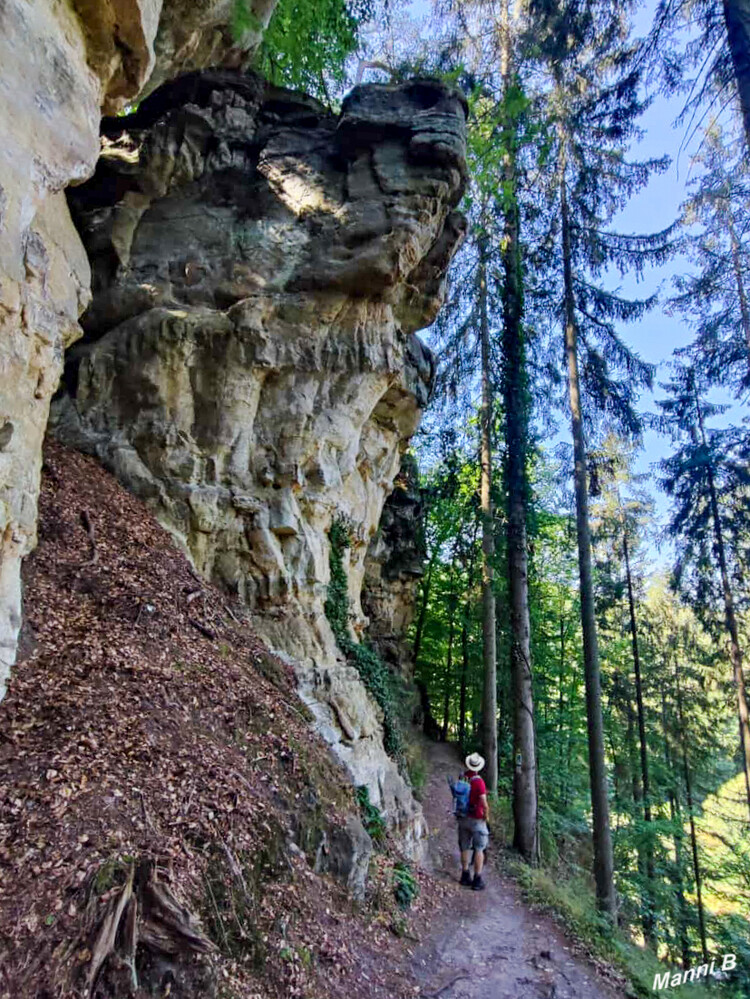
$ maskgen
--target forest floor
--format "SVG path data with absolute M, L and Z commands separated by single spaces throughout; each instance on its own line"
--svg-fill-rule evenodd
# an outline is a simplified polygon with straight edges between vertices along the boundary
M 423 805 L 430 829 L 429 867 L 436 878 L 456 885 L 453 902 L 434 915 L 420 945 L 413 951 L 412 970 L 420 984 L 422 999 L 612 999 L 629 995 L 625 985 L 604 967 L 595 966 L 573 940 L 569 939 L 551 915 L 534 909 L 522 899 L 520 888 L 503 869 L 502 858 L 492 840 L 487 855 L 486 890 L 480 893 L 456 886 L 460 868 L 455 826 L 446 776 L 458 774 L 461 764 L 453 745 L 425 743 L 430 772 L 423 796 Z

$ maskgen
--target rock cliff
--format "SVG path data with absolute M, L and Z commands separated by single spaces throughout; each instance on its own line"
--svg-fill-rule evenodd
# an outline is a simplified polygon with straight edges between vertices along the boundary
M 414 333 L 432 321 L 441 303 L 446 268 L 463 231 L 463 217 L 453 210 L 463 190 L 465 105 L 455 90 L 427 81 L 355 88 L 335 117 L 310 98 L 270 87 L 254 76 L 214 71 L 180 77 L 144 99 L 135 115 L 104 121 L 102 155 L 93 179 L 69 192 L 72 209 L 92 265 L 94 302 L 83 319 L 85 339 L 69 352 L 64 391 L 53 407 L 54 430 L 63 440 L 96 455 L 129 489 L 143 498 L 190 556 L 198 572 L 236 593 L 252 608 L 256 627 L 269 645 L 295 659 L 301 694 L 316 715 L 318 728 L 417 853 L 422 819 L 400 774 L 383 750 L 379 711 L 353 668 L 342 661 L 324 611 L 329 572 L 329 529 L 342 517 L 351 527 L 352 543 L 346 554 L 353 635 L 360 635 L 367 623 L 360 604 L 366 557 L 408 440 L 417 426 L 430 389 L 433 361 Z
M 100 107 L 112 113 L 166 77 L 187 68 L 223 63 L 242 64 L 254 51 L 273 10 L 275 0 L 247 0 L 248 20 L 256 26 L 236 40 L 228 29 L 235 0 L 73 0 L 69 4 L 44 0 L 5 0 L 0 6 L 0 297 L 0 700 L 14 659 L 21 616 L 20 562 L 35 544 L 41 449 L 50 398 L 58 384 L 64 349 L 80 335 L 77 318 L 90 299 L 89 265 L 69 215 L 62 190 L 92 174 L 99 152 Z
M 415 458 L 406 454 L 392 492 L 386 500 L 377 532 L 370 543 L 366 558 L 362 603 L 368 619 L 368 638 L 388 665 L 411 681 L 413 668 L 412 651 L 405 637 L 414 617 L 416 592 L 419 581 L 423 577 L 426 548 L 423 533 L 423 505 L 418 483 L 418 467 Z

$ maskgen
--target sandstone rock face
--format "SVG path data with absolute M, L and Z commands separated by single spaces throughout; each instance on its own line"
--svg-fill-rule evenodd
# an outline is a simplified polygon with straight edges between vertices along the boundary
M 113 112 L 137 96 L 150 79 L 158 80 L 185 67 L 247 58 L 257 47 L 261 31 L 269 19 L 276 0 L 247 0 L 255 29 L 236 41 L 227 28 L 234 0 L 71 0 L 4 0 L 0 5 L 0 316 L 0 700 L 13 662 L 21 614 L 20 560 L 34 545 L 42 441 L 52 392 L 58 385 L 64 348 L 80 335 L 77 318 L 90 299 L 88 262 L 69 215 L 62 189 L 91 175 L 99 153 L 100 106 Z
M 242 596 L 267 642 L 297 661 L 300 688 L 328 741 L 417 853 L 423 823 L 408 788 L 383 750 L 380 713 L 352 667 L 342 662 L 324 612 L 329 566 L 328 530 L 338 517 L 351 524 L 353 544 L 346 554 L 354 635 L 367 624 L 360 603 L 366 556 L 406 446 L 428 397 L 433 361 L 414 333 L 433 319 L 441 303 L 445 271 L 463 230 L 463 218 L 453 210 L 463 189 L 465 107 L 457 92 L 427 81 L 356 88 L 335 118 L 310 98 L 269 87 L 253 76 L 213 71 L 185 76 L 150 95 L 133 116 L 105 122 L 103 156 L 92 181 L 69 192 L 73 212 L 92 263 L 94 302 L 83 320 L 85 339 L 70 352 L 63 394 L 53 408 L 56 434 L 97 456 L 131 489 L 143 497 L 191 556 L 198 571 Z
M 60 376 L 64 347 L 80 334 L 76 319 L 89 300 L 89 269 L 85 254 L 71 222 L 62 190 L 69 182 L 82 179 L 92 172 L 98 153 L 100 82 L 87 66 L 85 44 L 75 15 L 63 4 L 53 6 L 41 0 L 9 0 L 0 6 L 0 301 L 0 699 L 13 661 L 21 616 L 20 561 L 35 544 L 41 448 L 51 396 Z
M 362 605 L 368 620 L 368 639 L 394 670 L 411 680 L 413 665 L 411 648 L 405 637 L 414 617 L 417 586 L 424 573 L 426 550 L 422 528 L 423 506 L 418 483 L 418 467 L 412 456 L 405 455 L 392 491 L 385 503 L 378 530 L 370 543 L 366 557 Z

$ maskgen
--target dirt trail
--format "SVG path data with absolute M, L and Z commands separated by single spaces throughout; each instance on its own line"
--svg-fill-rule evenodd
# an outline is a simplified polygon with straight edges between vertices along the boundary
M 412 967 L 421 987 L 421 999 L 621 999 L 626 993 L 604 977 L 595 966 L 576 953 L 575 947 L 550 916 L 532 911 L 522 900 L 516 883 L 501 874 L 493 860 L 494 851 L 491 844 L 486 872 L 487 889 L 482 893 L 456 887 L 454 904 L 430 928 L 429 937 L 415 950 Z M 459 855 L 446 775 L 459 773 L 460 762 L 453 747 L 434 743 L 426 745 L 431 772 L 424 796 L 424 807 L 431 831 L 429 862 L 435 876 L 455 883 L 460 872 Z

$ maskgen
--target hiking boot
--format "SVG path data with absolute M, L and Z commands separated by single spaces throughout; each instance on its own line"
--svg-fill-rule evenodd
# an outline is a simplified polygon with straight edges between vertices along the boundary
M 470 872 L 467 870 L 462 872 L 460 882 L 460 886 L 473 887 L 473 881 Z
M 471 881 L 471 886 L 474 891 L 479 891 L 484 890 L 486 886 L 481 876 L 482 875 L 475 875 L 472 882 Z

